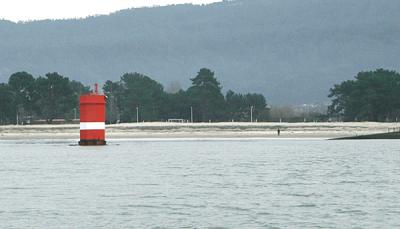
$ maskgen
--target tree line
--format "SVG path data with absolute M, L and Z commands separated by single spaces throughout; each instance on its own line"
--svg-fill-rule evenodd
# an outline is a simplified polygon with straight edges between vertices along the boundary
M 119 81 L 106 81 L 103 87 L 104 93 L 107 97 L 107 123 L 142 121 L 164 121 L 171 119 L 193 120 L 194 122 L 245 121 L 249 121 L 252 114 L 253 120 L 266 121 L 268 117 L 268 110 L 265 97 L 261 94 L 252 93 L 244 94 L 236 93 L 230 90 L 223 96 L 222 87 L 212 71 L 203 67 L 192 80 L 192 85 L 186 90 L 181 89 L 174 93 L 165 92 L 163 85 L 147 76 L 139 73 L 127 73 L 122 76 Z M 0 83 L 0 124 L 11 124 L 41 120 L 51 124 L 55 119 L 71 120 L 79 117 L 79 95 L 91 92 L 89 87 L 84 85 L 80 82 L 72 80 L 57 73 L 48 73 L 44 77 L 40 76 L 36 78 L 31 74 L 26 72 L 18 72 L 10 75 L 8 83 Z
M 139 73 L 127 73 L 122 76 L 119 81 L 107 81 L 104 85 L 103 90 L 107 98 L 107 120 L 112 123 L 119 121 L 124 122 L 145 121 L 156 121 L 172 119 L 180 119 L 197 122 L 242 121 L 249 121 L 253 114 L 254 120 L 265 121 L 268 119 L 268 110 L 265 97 L 261 94 L 252 93 L 244 94 L 236 93 L 230 90 L 224 96 L 222 92 L 222 86 L 210 69 L 202 68 L 193 79 L 191 77 L 192 85 L 186 90 L 181 89 L 174 93 L 170 93 L 166 92 L 161 84 L 147 76 Z
M 345 121 L 397 121 L 400 116 L 400 74 L 394 71 L 382 69 L 378 69 L 374 71 L 359 72 L 354 80 L 348 80 L 336 85 L 330 89 L 329 97 L 332 98 L 332 102 L 329 108 L 329 114 Z
M 35 119 L 43 119 L 48 123 L 52 123 L 54 119 L 60 118 L 69 120 L 74 118 L 74 116 L 77 112 L 78 104 L 78 98 L 80 94 L 89 92 L 89 87 L 85 86 L 80 82 L 72 80 L 57 73 L 49 73 L 42 77 L 34 78 L 32 74 L 25 72 L 19 72 L 12 74 L 9 78 L 8 83 L 0 83 L 0 124 L 8 124 L 25 123 Z
M 222 91 L 222 86 L 211 69 L 203 68 L 191 79 L 192 85 L 185 90 L 181 89 L 174 92 L 166 92 L 163 85 L 147 76 L 139 73 L 124 73 L 118 81 L 106 81 L 103 87 L 103 91 L 107 97 L 107 122 L 111 123 L 122 122 L 147 121 L 165 121 L 169 119 L 179 119 L 197 122 L 244 121 L 250 121 L 252 115 L 253 120 L 264 121 L 291 120 L 287 116 L 290 112 L 286 109 L 273 108 L 271 113 L 264 95 L 255 93 L 241 94 L 230 90 L 224 95 Z M 72 80 L 57 73 L 49 73 L 44 76 L 34 77 L 28 72 L 18 72 L 11 75 L 7 83 L 0 83 L 0 124 L 12 124 L 26 122 L 34 120 L 43 120 L 48 123 L 52 123 L 55 119 L 70 120 L 79 117 L 79 95 L 91 92 L 89 87 L 84 85 L 80 82 Z M 400 73 L 383 69 L 378 69 L 374 71 L 359 72 L 354 79 L 345 81 L 332 87 L 328 96 L 331 100 L 327 116 L 315 113 L 310 117 L 304 117 L 304 120 L 317 120 L 321 121 L 332 120 L 355 121 L 397 121 L 400 117 Z M 293 121 L 301 121 L 304 116 L 300 118 L 292 118 Z

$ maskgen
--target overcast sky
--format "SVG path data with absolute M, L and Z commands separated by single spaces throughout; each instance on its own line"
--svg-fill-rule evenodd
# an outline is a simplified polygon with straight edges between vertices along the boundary
M 219 0 L 0 0 L 0 18 L 15 21 L 21 21 L 45 19 L 55 19 L 70 18 L 85 17 L 90 15 L 105 14 L 119 10 L 128 8 L 137 7 L 176 4 L 187 3 L 200 4 L 206 4 L 221 1 Z

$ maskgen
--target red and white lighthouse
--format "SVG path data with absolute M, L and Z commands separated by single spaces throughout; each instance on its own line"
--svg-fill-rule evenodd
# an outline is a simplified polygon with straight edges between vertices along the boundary
M 83 146 L 96 145 L 106 145 L 105 136 L 105 120 L 106 100 L 105 96 L 98 93 L 98 86 L 96 83 L 95 87 L 95 91 L 96 92 L 80 96 L 80 138 L 79 145 Z

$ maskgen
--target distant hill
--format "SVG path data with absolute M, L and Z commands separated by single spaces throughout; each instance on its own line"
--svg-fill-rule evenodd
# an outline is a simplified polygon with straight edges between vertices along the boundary
M 384 68 L 400 71 L 400 0 L 332 0 L 328 1 L 314 0 L 236 0 L 202 6 L 186 5 L 123 10 L 106 16 L 99 16 L 75 20 L 39 21 L 24 23 L 14 23 L 7 21 L 0 21 L 0 82 L 7 80 L 10 74 L 16 71 L 25 70 L 37 75 L 43 75 L 47 72 L 56 71 L 64 75 L 87 83 L 102 82 L 107 79 L 117 80 L 122 73 L 137 71 L 148 75 L 165 85 L 178 82 L 185 88 L 190 84 L 190 80 L 201 67 L 208 67 L 215 71 L 225 90 L 232 89 L 241 92 L 262 92 L 272 104 L 295 104 L 327 101 L 328 90 L 334 84 L 353 77 L 358 71 Z

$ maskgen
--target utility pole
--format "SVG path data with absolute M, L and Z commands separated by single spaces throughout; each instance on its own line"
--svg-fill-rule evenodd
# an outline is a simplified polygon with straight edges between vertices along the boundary
M 193 123 L 193 107 L 191 105 L 191 123 Z
M 136 107 L 136 121 L 138 124 L 139 120 L 139 107 Z
M 255 107 L 251 106 L 250 113 L 251 124 L 253 121 L 253 108 Z
M 110 123 L 113 123 L 114 119 L 113 106 L 113 99 L 114 101 L 113 92 L 113 83 L 111 83 L 110 88 L 109 101 L 110 113 L 109 117 L 110 117 L 109 119 Z

